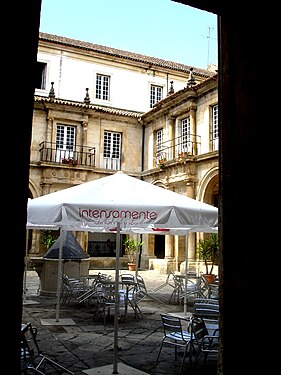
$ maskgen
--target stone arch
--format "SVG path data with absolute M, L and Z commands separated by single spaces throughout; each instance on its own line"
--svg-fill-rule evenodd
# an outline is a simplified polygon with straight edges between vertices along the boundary
M 40 195 L 40 193 L 39 193 L 37 188 L 36 187 L 35 183 L 34 183 L 31 181 L 29 181 L 29 197 L 32 198 L 39 197 Z
M 197 200 L 216 206 L 217 206 L 218 187 L 219 179 L 219 168 L 217 167 L 213 167 L 215 168 L 210 169 L 201 180 L 198 186 Z
M 28 245 L 27 252 L 30 256 L 34 255 L 38 256 L 40 252 L 40 231 L 38 230 L 29 229 L 27 233 L 28 237 Z M 40 196 L 40 193 L 39 193 L 35 183 L 33 181 L 29 180 L 29 190 L 28 194 L 29 198 L 35 198 Z
M 156 180 L 151 184 L 165 189 L 167 189 L 166 184 L 161 180 Z

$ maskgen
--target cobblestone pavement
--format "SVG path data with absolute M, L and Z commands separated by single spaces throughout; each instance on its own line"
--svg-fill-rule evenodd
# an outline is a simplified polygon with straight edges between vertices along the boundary
M 41 323 L 46 319 L 54 319 L 56 315 L 56 297 L 44 296 L 39 294 L 39 279 L 35 271 L 27 271 L 26 278 L 26 294 L 23 309 L 23 320 L 24 324 L 29 321 L 38 328 L 38 339 L 42 352 L 64 365 L 77 375 L 85 375 L 84 370 L 112 364 L 113 360 L 114 328 L 112 312 L 105 329 L 103 319 L 94 321 L 93 316 L 93 307 L 76 303 L 60 306 L 59 319 L 73 319 L 74 325 L 45 325 Z M 139 303 L 143 316 L 141 320 L 136 320 L 132 309 L 128 309 L 128 317 L 126 323 L 121 315 L 118 325 L 118 362 L 152 375 L 160 374 L 175 375 L 179 373 L 181 357 L 175 360 L 173 348 L 164 347 L 158 363 L 155 368 L 155 361 L 160 345 L 162 337 L 162 330 L 160 318 L 160 312 L 183 312 L 183 306 L 168 302 L 173 289 L 171 286 L 165 286 L 155 293 L 154 289 L 166 282 L 167 275 L 162 275 L 157 271 L 151 270 L 143 271 L 139 270 L 139 274 L 144 278 L 148 293 L 152 296 L 162 301 L 163 303 L 158 302 L 150 298 L 145 298 Z M 216 374 L 216 367 L 214 363 L 210 363 L 206 368 L 199 365 L 192 369 L 188 367 L 187 359 L 183 373 L 194 374 Z M 115 270 L 102 270 L 101 272 L 110 274 L 115 277 Z M 188 301 L 188 310 L 192 312 L 192 301 Z M 121 269 L 120 273 L 129 273 Z M 97 274 L 98 270 L 93 271 L 89 272 Z

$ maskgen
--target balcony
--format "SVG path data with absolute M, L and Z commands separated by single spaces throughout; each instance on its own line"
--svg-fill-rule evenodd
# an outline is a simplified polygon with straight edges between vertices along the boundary
M 166 162 L 171 161 L 175 161 L 181 163 L 185 162 L 188 158 L 196 155 L 200 154 L 201 144 L 201 137 L 197 135 L 188 134 L 187 136 L 182 136 L 169 140 L 158 145 L 155 155 L 156 164 L 161 167 Z
M 58 148 L 57 143 L 45 142 L 41 142 L 39 146 L 40 160 L 42 162 L 48 162 L 66 165 L 74 167 L 75 166 L 82 166 L 95 167 L 95 147 L 88 147 L 76 145 L 69 148 L 62 149 Z

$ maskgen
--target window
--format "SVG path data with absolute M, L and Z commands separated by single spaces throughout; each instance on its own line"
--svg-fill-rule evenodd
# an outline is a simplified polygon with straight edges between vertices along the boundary
M 165 150 L 163 150 L 163 134 L 164 136 L 163 128 L 156 131 L 156 162 L 159 162 L 159 160 L 163 160 L 167 158 L 167 156 Z
M 156 103 L 162 99 L 163 95 L 163 88 L 160 86 L 151 85 L 150 96 L 150 108 L 154 108 L 153 107 Z
M 219 145 L 218 122 L 218 105 L 214 105 L 212 108 L 212 137 L 211 135 L 212 141 L 212 151 L 214 151 L 218 150 Z
M 74 151 L 75 151 L 76 139 L 76 128 L 73 126 L 69 126 L 61 124 L 57 124 L 56 139 L 56 161 L 60 162 L 64 159 L 73 158 L 75 158 Z
M 110 77 L 105 75 L 97 74 L 96 79 L 96 99 L 107 100 L 111 99 L 110 98 L 110 91 L 109 93 L 110 85 Z
M 182 152 L 192 152 L 192 146 L 190 130 L 190 117 L 188 117 L 181 120 L 181 146 L 179 151 Z
M 104 168 L 108 169 L 119 170 L 120 170 L 121 166 L 121 135 L 120 133 L 104 131 L 104 149 L 103 154 Z
M 38 62 L 36 63 L 35 80 L 35 89 L 47 90 L 46 89 L 46 81 L 47 65 L 46 63 Z

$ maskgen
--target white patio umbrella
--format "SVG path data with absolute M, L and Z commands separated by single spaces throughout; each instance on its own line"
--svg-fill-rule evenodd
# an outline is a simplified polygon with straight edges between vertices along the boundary
M 129 176 L 120 171 L 112 175 L 39 197 L 28 200 L 27 217 L 27 229 L 58 228 L 62 231 L 74 230 L 79 231 L 93 231 L 116 232 L 117 236 L 116 263 L 116 283 L 118 283 L 119 275 L 120 234 L 133 232 L 137 233 L 170 234 L 186 234 L 190 232 L 212 232 L 217 230 L 218 224 L 218 209 L 212 206 L 151 184 L 139 179 Z M 118 325 L 118 314 L 115 312 L 114 356 L 113 373 L 117 373 Z M 61 251 L 58 268 L 61 269 Z M 57 307 L 57 320 L 59 302 L 58 298 Z M 118 306 L 116 302 L 116 311 L 118 312 Z M 58 281 L 58 291 L 60 283 Z

